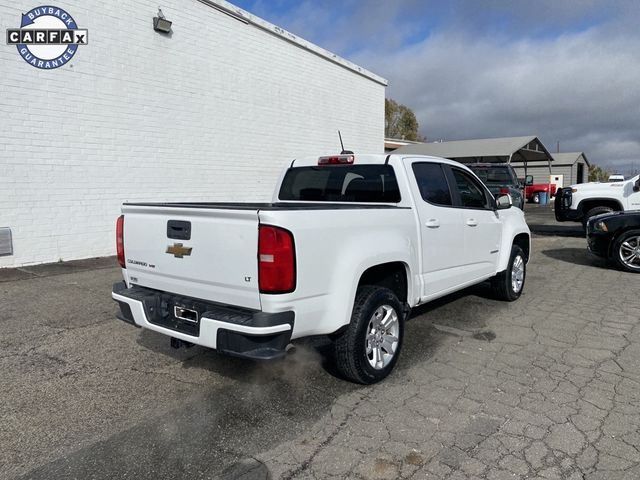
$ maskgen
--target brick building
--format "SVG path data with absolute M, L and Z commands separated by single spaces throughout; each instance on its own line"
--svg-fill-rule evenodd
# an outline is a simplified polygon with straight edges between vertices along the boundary
M 341 129 L 347 148 L 362 152 L 383 152 L 385 79 L 221 0 L 165 0 L 161 11 L 172 24 L 170 34 L 154 31 L 153 18 L 158 16 L 158 1 L 102 2 L 95 0 L 65 0 L 61 5 L 88 34 L 89 44 L 80 46 L 74 58 L 62 67 L 48 71 L 35 68 L 23 60 L 14 45 L 0 44 L 0 227 L 10 227 L 13 254 L 0 256 L 1 267 L 114 254 L 114 222 L 123 201 L 209 201 L 268 200 L 281 168 L 297 156 L 336 152 L 340 148 L 336 130 Z M 0 1 L 0 21 L 2 30 L 20 27 L 22 14 L 37 5 L 27 0 Z

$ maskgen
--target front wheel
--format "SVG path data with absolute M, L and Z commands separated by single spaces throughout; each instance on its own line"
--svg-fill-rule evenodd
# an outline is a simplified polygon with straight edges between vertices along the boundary
M 613 251 L 614 260 L 619 267 L 627 272 L 640 273 L 640 230 L 630 230 L 620 235 L 614 244 Z
M 539 193 L 535 192 L 531 198 L 532 203 L 537 204 L 541 203 L 540 202 L 540 197 Z
M 357 291 L 351 321 L 345 330 L 338 335 L 334 342 L 334 352 L 337 368 L 344 377 L 352 381 L 363 384 L 372 384 L 380 381 L 389 375 L 397 362 L 402 344 L 404 328 L 404 316 L 402 306 L 394 292 L 386 288 L 374 286 L 360 286 Z
M 522 249 L 517 245 L 513 245 L 511 251 L 510 259 L 506 270 L 497 274 L 491 281 L 493 290 L 498 299 L 506 301 L 516 301 L 521 295 L 523 290 L 526 277 L 526 264 L 525 255 Z

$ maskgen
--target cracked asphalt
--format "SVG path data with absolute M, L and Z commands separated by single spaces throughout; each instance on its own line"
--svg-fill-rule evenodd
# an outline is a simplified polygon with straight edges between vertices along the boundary
M 618 271 L 586 253 L 584 238 L 536 236 L 523 297 L 513 304 L 494 301 L 485 285 L 474 287 L 416 310 L 407 325 L 405 345 L 395 373 L 384 382 L 367 388 L 337 379 L 324 338 L 299 342 L 286 359 L 273 363 L 255 363 L 227 357 L 196 347 L 186 350 L 171 350 L 167 337 L 134 328 L 115 319 L 116 306 L 109 297 L 111 284 L 121 279 L 112 259 L 0 271 L 0 326 L 0 478 L 59 479 L 158 478 L 221 479 L 391 478 L 500 479 L 529 478 L 558 479 L 640 479 L 640 277 Z

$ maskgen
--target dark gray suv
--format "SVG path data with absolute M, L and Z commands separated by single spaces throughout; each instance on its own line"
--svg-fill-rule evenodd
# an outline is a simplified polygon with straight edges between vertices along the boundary
M 513 168 L 510 164 L 496 163 L 475 163 L 473 164 L 466 164 L 483 182 L 495 197 L 500 194 L 509 194 L 512 199 L 513 205 L 524 210 L 524 199 L 523 188 L 519 181 Z

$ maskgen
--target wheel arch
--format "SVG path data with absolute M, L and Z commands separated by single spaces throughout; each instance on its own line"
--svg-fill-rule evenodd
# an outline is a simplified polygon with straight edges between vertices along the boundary
M 350 323 L 351 319 L 351 313 L 359 288 L 366 285 L 371 286 L 378 286 L 390 289 L 395 293 L 398 299 L 408 313 L 410 306 L 410 300 L 414 295 L 411 269 L 409 265 L 406 261 L 400 260 L 389 260 L 371 265 L 361 266 L 357 269 L 356 274 L 357 282 L 353 283 L 352 291 L 349 296 L 349 309 L 347 318 L 337 326 L 339 328 L 330 334 L 334 337 L 344 331 Z
M 620 201 L 616 199 L 604 197 L 600 197 L 596 198 L 590 198 L 582 200 L 578 203 L 577 209 L 583 216 L 590 210 L 597 207 L 607 207 L 611 208 L 615 211 L 623 211 L 624 207 Z
M 514 237 L 512 245 L 518 245 L 523 251 L 525 255 L 525 261 L 528 262 L 530 257 L 531 247 L 531 242 L 529 234 L 524 232 L 518 234 Z
M 409 290 L 410 268 L 407 263 L 400 261 L 394 261 L 370 266 L 363 271 L 359 278 L 356 289 L 364 285 L 375 285 L 390 288 L 396 295 L 402 304 L 407 304 L 409 296 Z
M 511 252 L 513 245 L 517 245 L 521 247 L 525 254 L 527 263 L 530 259 L 531 255 L 531 240 L 530 231 L 526 228 L 521 227 L 514 230 L 505 232 L 501 243 L 500 256 L 497 265 L 496 273 L 502 272 L 507 268 L 510 258 Z

